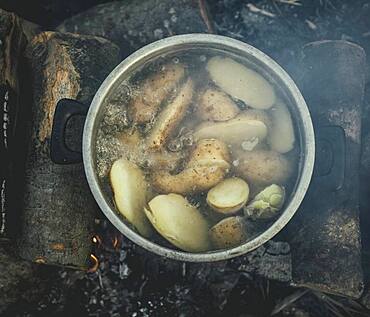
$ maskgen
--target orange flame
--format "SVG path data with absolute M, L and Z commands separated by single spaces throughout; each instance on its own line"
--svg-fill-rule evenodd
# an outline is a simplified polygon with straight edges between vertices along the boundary
M 113 246 L 116 250 L 119 244 L 119 240 L 117 236 L 115 236 L 112 240 Z
M 99 261 L 97 257 L 93 254 L 90 254 L 90 259 L 92 260 L 93 264 L 88 270 L 87 272 L 92 273 L 96 272 L 98 270 L 99 266 Z
M 97 235 L 94 235 L 92 238 L 93 243 L 100 245 L 102 242 L 101 238 Z

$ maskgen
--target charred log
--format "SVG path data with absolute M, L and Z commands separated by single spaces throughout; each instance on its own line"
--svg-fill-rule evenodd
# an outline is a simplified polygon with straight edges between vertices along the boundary
M 54 111 L 57 103 L 60 99 L 69 98 L 88 104 L 101 83 L 119 60 L 119 49 L 113 44 L 107 40 L 95 37 L 46 32 L 35 36 L 27 49 L 27 57 L 30 64 L 33 88 L 32 123 L 28 137 L 29 146 L 26 161 L 26 170 L 25 191 L 23 200 L 22 231 L 18 243 L 20 256 L 25 259 L 38 262 L 68 266 L 76 268 L 85 268 L 90 254 L 91 244 L 91 235 L 96 207 L 85 178 L 82 164 L 66 165 L 60 166 L 53 163 L 50 159 L 49 150 L 51 131 Z M 80 127 L 76 124 L 72 127 L 76 140 L 80 138 L 78 132 Z
M 304 47 L 301 68 L 301 87 L 311 112 L 315 127 L 316 141 L 316 159 L 314 176 L 304 202 L 289 228 L 291 235 L 293 281 L 296 285 L 359 299 L 363 290 L 363 276 L 361 264 L 361 251 L 359 217 L 359 167 L 361 138 L 361 110 L 364 96 L 366 57 L 362 48 L 346 41 L 323 41 L 309 44 Z
M 18 146 L 17 139 L 17 131 L 20 127 L 19 122 L 19 116 L 23 109 L 23 98 L 27 98 L 27 92 L 24 91 L 23 86 L 25 84 L 22 80 L 24 71 L 24 61 L 23 56 L 25 48 L 30 39 L 38 30 L 37 26 L 22 19 L 11 13 L 0 9 L 0 113 L 1 120 L 0 129 L 0 155 L 2 163 L 0 167 L 0 240 L 5 239 L 14 238 L 19 227 L 19 220 L 16 206 L 14 193 L 16 186 L 15 179 L 14 179 L 17 160 L 15 158 L 22 149 Z

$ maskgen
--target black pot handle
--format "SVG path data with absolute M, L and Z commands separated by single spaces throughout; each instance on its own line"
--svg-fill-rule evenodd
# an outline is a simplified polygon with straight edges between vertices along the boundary
M 86 116 L 89 107 L 86 105 L 75 100 L 69 99 L 61 99 L 57 104 L 56 109 L 54 114 L 53 125 L 51 134 L 50 153 L 51 160 L 55 163 L 60 164 L 69 164 L 78 163 L 82 162 L 82 151 L 75 151 L 70 149 L 66 144 L 65 134 L 68 121 L 74 116 L 80 115 L 82 116 Z
M 342 127 L 338 126 L 322 126 L 315 129 L 316 143 L 316 155 L 312 185 L 317 184 L 321 190 L 325 190 L 333 192 L 341 189 L 344 183 L 346 163 L 346 157 L 349 153 L 346 152 L 346 144 L 345 133 Z

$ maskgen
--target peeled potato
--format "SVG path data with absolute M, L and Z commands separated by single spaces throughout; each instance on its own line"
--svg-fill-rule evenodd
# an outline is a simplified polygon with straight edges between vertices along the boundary
M 246 118 L 241 115 L 234 118 L 230 120 L 222 122 L 206 122 L 198 126 L 194 132 L 194 136 L 196 140 L 203 139 L 207 139 L 212 138 L 220 140 L 228 144 L 240 144 L 245 140 L 249 140 L 257 138 L 260 142 L 266 138 L 268 131 L 267 127 L 262 121 L 258 120 L 253 120 Z
M 113 163 L 110 173 L 110 180 L 114 195 L 114 199 L 116 206 L 119 211 L 137 230 L 141 234 L 146 237 L 149 237 L 152 233 L 152 228 L 148 220 L 143 211 L 146 201 L 149 196 L 148 185 L 141 170 L 134 164 L 127 160 L 122 158 Z
M 171 243 L 181 249 L 190 252 L 200 252 L 209 250 L 208 226 L 207 222 L 200 212 L 193 206 L 181 195 L 171 193 L 167 195 L 159 195 L 152 199 L 148 204 L 148 208 L 145 208 L 145 212 L 148 218 L 159 233 L 160 234 Z
M 271 148 L 272 149 L 280 153 L 286 153 L 290 151 L 294 148 L 295 138 L 293 124 L 291 116 L 289 111 L 286 105 L 279 101 L 270 111 L 272 119 L 272 124 L 270 132 L 267 140 Z
M 292 168 L 290 162 L 281 154 L 275 151 L 259 150 L 255 150 L 250 152 L 244 151 L 237 152 L 239 163 L 235 168 L 238 175 L 246 179 L 251 184 L 255 186 L 266 186 L 272 184 L 284 184 L 288 180 L 292 173 Z
M 270 117 L 268 113 L 266 111 L 262 110 L 250 109 L 246 109 L 248 110 L 245 110 L 238 115 L 238 118 L 242 118 L 252 120 L 256 120 L 260 121 L 264 123 L 269 130 L 272 125 L 272 122 Z
M 211 228 L 209 231 L 209 236 L 213 246 L 218 249 L 223 249 L 235 247 L 240 245 L 247 240 L 247 234 L 246 230 L 245 221 L 243 217 L 237 216 L 229 217 L 222 220 Z
M 240 111 L 238 107 L 232 99 L 228 95 L 221 91 L 217 89 L 212 88 L 208 88 L 201 96 L 198 101 L 199 103 L 197 107 L 197 114 L 202 120 L 219 121 L 226 121 L 231 119 L 235 117 Z
M 255 71 L 233 60 L 234 59 L 217 56 L 210 59 L 207 65 L 207 69 L 212 80 L 225 92 L 233 97 L 241 100 L 247 104 L 247 105 L 257 109 L 269 109 L 274 104 L 276 97 L 274 89 L 268 81 Z
M 133 99 L 130 105 L 131 116 L 132 116 L 134 122 L 140 124 L 148 122 L 154 118 L 161 104 L 165 99 L 169 95 L 184 76 L 185 72 L 184 66 L 180 64 L 167 64 L 161 69 L 153 75 L 146 79 L 141 89 Z
M 233 177 L 224 180 L 218 184 L 209 191 L 207 195 L 207 202 L 210 207 L 216 211 L 225 214 L 231 214 L 238 211 L 245 205 L 248 200 L 249 194 L 249 187 L 247 183 L 241 178 Z

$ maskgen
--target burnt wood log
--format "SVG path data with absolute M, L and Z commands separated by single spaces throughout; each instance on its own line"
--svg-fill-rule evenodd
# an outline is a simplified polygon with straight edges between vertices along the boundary
M 207 27 L 207 19 L 202 18 L 205 14 L 204 6 L 199 6 L 200 1 L 194 0 L 145 0 L 141 1 L 118 1 L 99 5 L 66 20 L 56 28 L 60 32 L 68 32 L 100 36 L 108 39 L 117 44 L 121 49 L 123 56 L 126 56 L 141 47 L 156 40 L 177 34 L 194 33 L 203 33 L 209 31 L 210 26 Z
M 302 90 L 309 107 L 313 119 L 316 137 L 316 154 L 315 171 L 309 190 L 301 207 L 288 228 L 291 236 L 289 241 L 292 251 L 293 284 L 331 293 L 359 299 L 363 290 L 363 276 L 361 264 L 361 250 L 359 218 L 359 166 L 361 142 L 361 110 L 364 96 L 366 57 L 363 48 L 345 41 L 322 41 L 308 44 L 304 47 L 302 61 L 300 68 Z
M 16 137 L 16 130 L 19 126 L 18 121 L 20 113 L 22 109 L 22 102 L 21 97 L 27 98 L 27 93 L 23 87 L 25 83 L 21 81 L 24 70 L 24 63 L 23 54 L 26 46 L 30 39 L 38 30 L 37 26 L 22 19 L 11 13 L 0 9 L 0 115 L 1 119 L 0 130 L 0 156 L 1 160 L 0 169 L 0 240 L 14 238 L 19 224 L 15 203 L 15 199 L 13 194 L 15 185 L 14 178 L 15 163 L 14 158 L 22 149 L 17 146 Z
M 33 275 L 34 271 L 34 266 L 27 262 L 17 258 L 4 246 L 12 247 L 10 243 L 14 239 L 20 226 L 16 202 L 15 190 L 17 185 L 15 178 L 17 162 L 14 158 L 25 152 L 19 145 L 17 141 L 18 136 L 17 132 L 20 127 L 19 117 L 24 109 L 24 100 L 30 97 L 25 88 L 28 84 L 22 81 L 25 69 L 23 54 L 28 42 L 38 31 L 38 26 L 20 18 L 14 14 L 0 9 L 0 115 L 1 119 L 0 128 L 0 213 L 0 244 L 5 245 L 0 247 L 0 314 L 4 313 L 7 308 L 23 296 L 32 297 L 32 287 L 30 291 L 23 289 L 37 282 Z
M 18 245 L 20 256 L 25 259 L 42 263 L 54 264 L 78 268 L 86 268 L 91 248 L 91 236 L 95 214 L 97 208 L 86 182 L 82 164 L 66 165 L 56 165 L 50 159 L 49 151 L 51 130 L 55 108 L 58 101 L 64 98 L 71 98 L 89 104 L 100 84 L 119 61 L 119 48 L 107 40 L 97 37 L 45 32 L 35 36 L 27 49 L 27 56 L 31 68 L 33 89 L 32 124 L 29 135 L 29 146 L 26 161 L 26 172 L 22 216 L 22 230 Z M 71 126 L 75 141 L 81 137 L 81 126 L 76 124 Z M 77 143 L 70 146 L 78 146 Z

